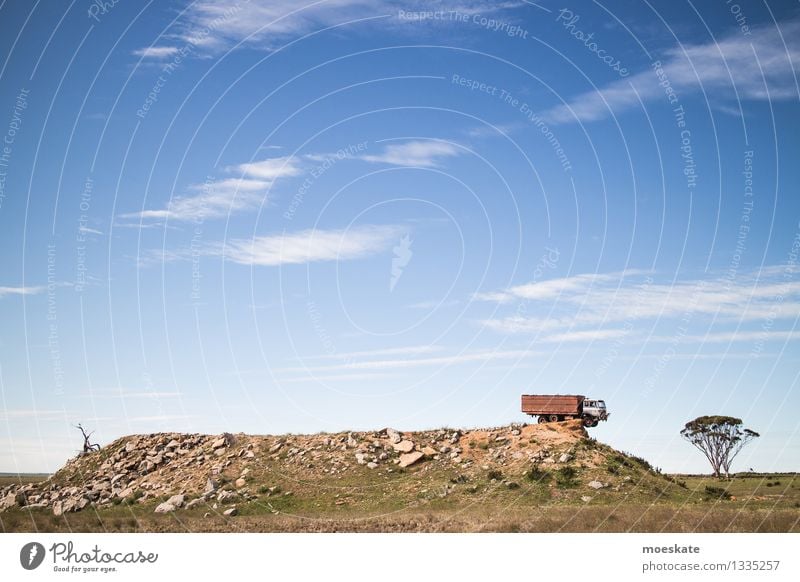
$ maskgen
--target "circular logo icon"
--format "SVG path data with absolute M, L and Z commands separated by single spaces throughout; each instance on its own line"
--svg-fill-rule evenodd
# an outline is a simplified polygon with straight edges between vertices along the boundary
M 37 542 L 30 542 L 23 546 L 20 552 L 20 562 L 23 568 L 27 570 L 33 570 L 40 566 L 45 557 L 45 549 L 43 545 Z

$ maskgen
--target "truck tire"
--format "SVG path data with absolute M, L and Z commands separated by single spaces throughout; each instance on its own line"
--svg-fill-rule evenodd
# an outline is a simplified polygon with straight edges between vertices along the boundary
M 583 426 L 586 427 L 591 427 L 596 425 L 595 421 L 593 417 L 589 415 L 585 415 L 582 420 L 583 420 Z
M 548 417 L 549 422 L 558 422 L 559 420 L 559 419 L 558 415 L 552 414 Z
M 545 416 L 541 415 L 538 418 L 538 422 L 539 424 L 543 424 L 547 422 L 547 420 Z

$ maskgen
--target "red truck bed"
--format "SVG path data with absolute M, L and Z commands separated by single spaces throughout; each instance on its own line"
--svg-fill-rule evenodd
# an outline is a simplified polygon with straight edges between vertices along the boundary
M 580 413 L 583 401 L 585 397 L 582 395 L 522 395 L 521 400 L 521 409 L 523 413 L 537 415 L 547 415 L 551 414 L 562 415 L 576 415 Z

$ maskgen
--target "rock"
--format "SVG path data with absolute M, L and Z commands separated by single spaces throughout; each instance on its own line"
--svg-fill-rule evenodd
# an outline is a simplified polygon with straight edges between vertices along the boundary
M 401 434 L 397 431 L 387 427 L 386 432 L 387 436 L 392 444 L 396 444 L 400 442 L 402 438 Z
M 223 514 L 225 516 L 230 517 L 238 515 L 238 511 L 236 507 L 232 507 L 224 511 Z
M 622 480 L 626 482 L 631 481 L 631 477 L 629 476 L 625 476 Z
M 284 443 L 283 442 L 279 442 L 269 448 L 268 452 L 271 454 L 276 453 L 281 449 Z
M 566 463 L 572 460 L 572 455 L 571 455 L 567 453 L 562 453 L 564 454 L 561 454 L 558 460 L 559 463 Z
M 220 491 L 217 496 L 217 500 L 222 503 L 233 501 L 238 496 L 234 493 L 229 491 Z
M 592 500 L 592 497 L 584 495 L 584 496 L 581 497 L 581 500 L 585 503 L 587 503 Z
M 134 488 L 132 487 L 128 487 L 124 489 L 118 494 L 121 499 L 125 499 L 129 497 L 134 494 Z
M 125 448 L 126 453 L 130 453 L 136 450 L 136 445 L 132 442 L 127 442 Z
M 354 437 L 353 438 L 352 434 L 348 434 L 346 444 L 348 448 L 353 448 L 357 447 L 358 443 Z
M 399 466 L 403 468 L 410 466 L 416 463 L 421 460 L 424 456 L 422 452 L 418 451 L 415 451 L 400 455 L 400 461 Z
M 449 453 L 451 450 L 452 449 L 448 446 L 441 446 L 439 450 L 440 453 L 445 454 Z
M 201 498 L 197 498 L 188 502 L 185 507 L 186 510 L 192 509 L 205 501 Z
M 597 490 L 602 488 L 606 486 L 602 483 L 598 481 L 595 480 L 588 483 L 588 487 Z
M 364 454 L 359 452 L 355 454 L 355 458 L 357 462 L 357 463 L 361 465 L 366 464 L 365 456 Z
M 10 491 L 0 503 L 0 510 L 5 510 L 10 508 L 16 506 L 22 507 L 26 505 L 26 497 L 23 491 Z
M 247 450 L 245 453 L 245 458 L 249 458 L 251 459 L 255 457 L 255 453 L 251 450 Z
M 224 437 L 220 437 L 213 441 L 211 445 L 212 450 L 213 449 L 218 449 L 226 446 L 226 440 Z
M 436 450 L 429 446 L 424 446 L 426 447 L 423 447 L 422 451 L 425 455 L 430 456 L 436 455 L 437 451 Z
M 409 440 L 403 440 L 398 443 L 393 444 L 393 447 L 396 452 L 405 453 L 410 453 L 414 448 L 414 443 Z
M 54 516 L 58 517 L 62 515 L 64 511 L 63 504 L 61 501 L 56 501 L 53 505 L 52 509 Z
M 172 439 L 166 446 L 167 449 L 176 449 L 180 447 L 180 443 L 174 439 Z
M 181 494 L 175 495 L 169 498 L 166 503 L 173 505 L 175 508 L 179 508 L 183 506 L 185 500 L 185 496 Z
M 218 486 L 217 482 L 213 480 L 210 478 L 208 478 L 207 481 L 204 491 L 206 493 L 215 492 Z
M 169 502 L 165 502 L 158 505 L 155 510 L 155 513 L 167 513 L 175 511 L 176 507 Z
M 246 484 L 246 479 L 243 477 L 239 477 L 235 482 L 235 487 L 237 488 L 241 488 L 245 486 Z
M 369 469 L 374 469 L 378 467 L 378 464 L 374 462 L 370 462 L 366 464 Z

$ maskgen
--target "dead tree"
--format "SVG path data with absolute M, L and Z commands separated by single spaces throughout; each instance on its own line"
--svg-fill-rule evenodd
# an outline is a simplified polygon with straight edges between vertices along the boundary
M 79 422 L 75 428 L 79 429 L 82 434 L 84 439 L 83 450 L 83 454 L 99 451 L 101 447 L 99 444 L 94 444 L 90 443 L 90 438 L 94 431 L 87 434 L 85 430 Z

